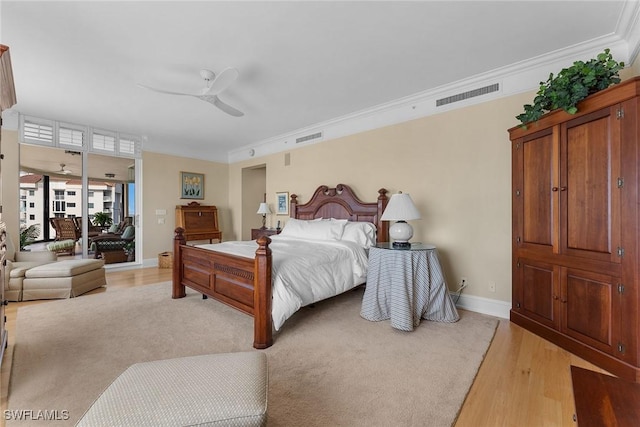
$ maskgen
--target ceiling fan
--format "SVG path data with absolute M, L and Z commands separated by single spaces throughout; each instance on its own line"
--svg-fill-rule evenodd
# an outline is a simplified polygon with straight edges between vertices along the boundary
M 228 68 L 223 70 L 220 74 L 216 76 L 215 72 L 205 69 L 200 70 L 200 75 L 205 82 L 205 86 L 199 94 L 195 94 L 170 91 L 155 88 L 140 84 L 137 86 L 153 91 L 172 95 L 191 96 L 212 104 L 226 113 L 236 117 L 242 117 L 244 113 L 229 105 L 220 100 L 217 95 L 226 89 L 236 80 L 239 75 L 238 69 L 232 68 Z
M 58 174 L 68 175 L 74 173 L 70 170 L 66 169 L 65 168 L 66 165 L 64 163 L 60 163 L 60 170 L 54 172 Z

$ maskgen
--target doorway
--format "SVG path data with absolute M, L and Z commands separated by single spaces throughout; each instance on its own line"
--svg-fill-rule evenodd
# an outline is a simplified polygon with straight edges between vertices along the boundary
M 66 256 L 90 258 L 101 258 L 102 254 L 95 251 L 95 239 L 109 237 L 118 238 L 117 234 L 107 236 L 110 227 L 127 221 L 135 226 L 136 210 L 135 159 L 33 145 L 22 143 L 20 147 L 20 211 L 19 215 L 22 247 L 22 231 L 31 231 L 28 240 L 22 249 L 46 249 L 49 243 L 61 239 L 70 240 L 75 236 L 62 236 L 57 223 L 64 218 L 65 223 L 73 222 L 76 226 L 75 247 Z M 109 258 L 119 263 L 135 261 L 135 236 L 127 241 L 127 248 L 116 248 L 125 255 Z M 129 231 L 138 234 L 135 228 Z M 117 230 L 121 235 L 124 229 Z
M 244 168 L 242 172 L 242 240 L 251 240 L 251 229 L 261 227 L 262 223 L 262 216 L 257 213 L 260 203 L 265 201 L 270 204 L 271 212 L 274 212 L 274 206 L 269 201 L 266 192 L 266 165 L 262 164 L 254 167 Z M 276 226 L 270 223 L 270 215 L 266 215 L 266 227 L 269 228 Z

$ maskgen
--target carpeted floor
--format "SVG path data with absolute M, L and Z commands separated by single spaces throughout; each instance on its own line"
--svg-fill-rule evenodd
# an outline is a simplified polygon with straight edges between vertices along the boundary
M 370 322 L 359 317 L 362 288 L 303 309 L 286 322 L 271 348 L 266 350 L 269 366 L 268 415 L 271 426 L 452 426 L 495 332 L 497 319 L 462 310 L 460 321 L 452 324 L 423 321 L 413 333 L 392 329 L 388 322 Z M 22 307 L 18 310 L 14 354 L 9 393 L 9 410 L 68 411 L 69 419 L 52 422 L 37 421 L 37 425 L 74 425 L 97 396 L 127 367 L 138 362 L 202 354 L 252 350 L 252 318 L 210 299 L 202 300 L 200 295 L 189 290 L 186 298 L 172 301 L 169 282 Z M 8 425 L 34 425 L 30 423 L 12 421 Z

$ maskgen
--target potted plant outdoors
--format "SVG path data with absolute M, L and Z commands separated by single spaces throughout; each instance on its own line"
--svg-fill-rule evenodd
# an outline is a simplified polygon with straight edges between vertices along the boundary
M 135 241 L 131 241 L 131 242 L 126 243 L 123 248 L 124 251 L 127 256 L 127 261 L 132 263 L 135 259 Z
M 112 224 L 112 219 L 110 215 L 105 212 L 96 212 L 93 216 L 93 224 L 100 227 L 104 229 Z
M 19 243 L 20 251 L 29 251 L 25 247 L 35 242 L 40 235 L 40 224 L 33 224 L 29 226 L 23 225 L 20 228 L 20 233 L 19 237 L 20 237 Z
M 603 53 L 598 54 L 597 57 L 586 62 L 577 61 L 571 66 L 561 70 L 556 77 L 551 73 L 547 81 L 541 83 L 533 104 L 524 104 L 524 112 L 516 117 L 525 128 L 528 123 L 537 121 L 544 113 L 558 109 L 562 109 L 570 114 L 574 114 L 578 111 L 577 104 L 591 94 L 607 88 L 611 85 L 620 83 L 619 73 L 624 67 L 624 63 L 614 61 L 609 49 L 605 49 Z

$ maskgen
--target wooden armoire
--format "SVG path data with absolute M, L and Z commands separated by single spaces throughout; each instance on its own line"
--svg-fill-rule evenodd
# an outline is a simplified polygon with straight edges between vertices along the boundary
M 541 336 L 592 363 L 618 376 L 640 383 L 639 272 L 639 238 L 640 88 L 640 77 L 628 80 L 590 96 L 578 105 L 578 114 L 571 115 L 559 110 L 549 113 L 536 122 L 510 129 L 512 156 L 512 215 L 513 279 L 511 321 Z

